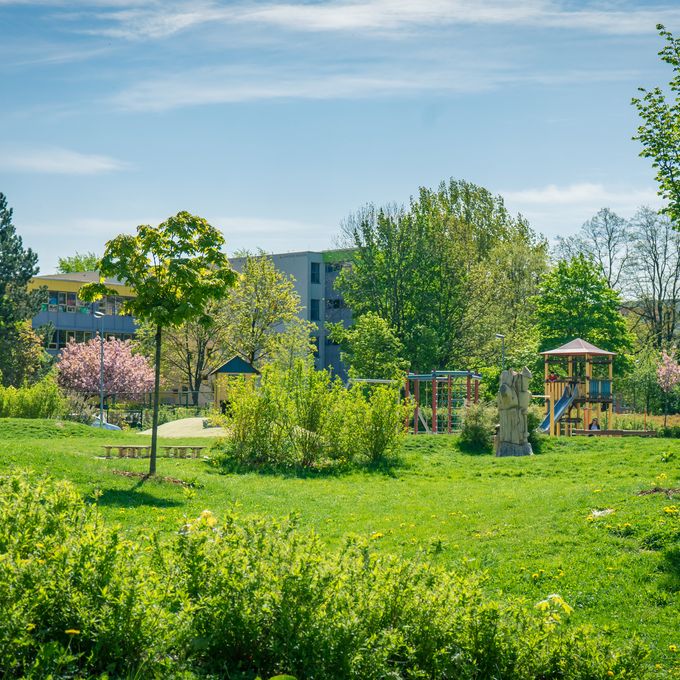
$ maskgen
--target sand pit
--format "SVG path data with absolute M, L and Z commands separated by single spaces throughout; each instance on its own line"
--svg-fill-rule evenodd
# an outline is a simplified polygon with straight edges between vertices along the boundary
M 158 427 L 158 436 L 165 438 L 211 437 L 218 437 L 226 435 L 224 429 L 220 427 L 203 427 L 204 418 L 198 417 L 193 417 L 174 421 L 163 424 Z M 151 435 L 152 431 L 149 429 L 142 432 L 142 434 Z

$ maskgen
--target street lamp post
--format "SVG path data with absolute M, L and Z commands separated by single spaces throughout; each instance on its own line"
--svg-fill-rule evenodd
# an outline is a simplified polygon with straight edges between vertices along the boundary
M 97 311 L 92 313 L 95 318 L 100 320 L 100 365 L 99 388 L 100 403 L 99 420 L 99 425 L 100 429 L 103 428 L 104 420 L 104 349 L 103 326 L 103 318 L 105 315 L 102 311 Z
M 501 340 L 501 348 L 502 352 L 501 369 L 502 371 L 505 370 L 505 336 L 504 334 L 496 333 L 495 336 L 496 338 Z

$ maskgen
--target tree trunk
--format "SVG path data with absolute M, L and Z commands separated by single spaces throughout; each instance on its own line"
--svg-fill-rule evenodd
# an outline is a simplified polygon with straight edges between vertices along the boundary
M 160 325 L 156 328 L 155 341 L 155 378 L 153 400 L 152 434 L 149 473 L 151 475 L 155 475 L 156 471 L 157 445 L 157 435 L 159 411 L 160 393 L 161 353 L 162 330 Z
M 669 397 L 669 393 L 667 392 L 665 393 L 664 408 L 664 430 L 667 426 L 668 404 Z

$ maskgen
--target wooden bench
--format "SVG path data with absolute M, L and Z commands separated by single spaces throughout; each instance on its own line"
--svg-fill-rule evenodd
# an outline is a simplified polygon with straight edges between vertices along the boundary
M 651 437 L 656 437 L 656 432 L 651 430 L 591 430 L 575 429 L 571 431 L 573 436 L 605 436 L 624 437 L 628 436 Z
M 116 451 L 117 457 L 124 458 L 146 458 L 150 457 L 151 445 L 103 445 L 107 457 L 113 457 L 111 451 Z M 159 447 L 161 457 L 188 458 L 198 458 L 205 447 L 206 446 L 191 446 L 165 445 Z

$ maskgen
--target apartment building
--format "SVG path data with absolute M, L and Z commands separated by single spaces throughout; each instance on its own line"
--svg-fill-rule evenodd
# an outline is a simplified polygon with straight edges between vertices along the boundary
M 83 302 L 78 296 L 81 287 L 87 283 L 99 282 L 99 272 L 76 272 L 64 274 L 44 275 L 34 277 L 28 286 L 31 290 L 41 287 L 47 287 L 47 301 L 43 303 L 40 311 L 32 320 L 33 328 L 39 328 L 50 324 L 54 330 L 48 341 L 47 350 L 54 356 L 72 339 L 78 342 L 87 341 L 101 331 L 106 338 L 113 337 L 124 340 L 134 337 L 136 325 L 134 319 L 130 316 L 122 313 L 122 303 L 134 294 L 131 289 L 115 279 L 107 279 L 104 283 L 118 294 L 105 297 L 96 303 Z M 95 317 L 94 312 L 104 312 L 101 318 Z
M 340 357 L 340 348 L 328 338 L 326 324 L 330 322 L 341 322 L 347 327 L 351 322 L 351 312 L 346 306 L 342 297 L 334 285 L 339 273 L 350 262 L 351 250 L 328 250 L 326 251 L 308 251 L 274 254 L 269 255 L 278 270 L 292 278 L 296 291 L 300 297 L 302 306 L 301 316 L 316 325 L 318 329 L 315 334 L 317 367 L 330 369 L 344 380 L 347 373 Z M 239 272 L 243 266 L 244 258 L 231 258 L 230 263 Z
M 105 284 L 116 291 L 116 295 L 108 296 L 96 303 L 87 303 L 79 300 L 78 293 L 83 284 L 99 281 L 98 272 L 78 272 L 74 273 L 35 276 L 30 285 L 31 290 L 45 285 L 48 290 L 48 299 L 33 320 L 33 327 L 38 328 L 50 324 L 55 328 L 47 348 L 53 356 L 72 339 L 78 342 L 87 341 L 100 331 L 107 337 L 126 339 L 134 337 L 136 325 L 133 318 L 122 313 L 121 307 L 124 300 L 134 294 L 130 288 L 113 279 L 106 279 Z M 338 274 L 350 260 L 351 252 L 346 250 L 329 250 L 274 254 L 270 255 L 277 269 L 292 278 L 302 304 L 301 316 L 316 325 L 316 362 L 318 368 L 329 368 L 342 379 L 346 379 L 346 370 L 340 359 L 340 348 L 329 340 L 326 327 L 327 322 L 343 322 L 347 327 L 351 322 L 351 312 L 334 286 Z M 243 267 L 244 258 L 230 258 L 231 265 L 238 271 Z M 100 319 L 93 316 L 98 310 L 105 313 Z

